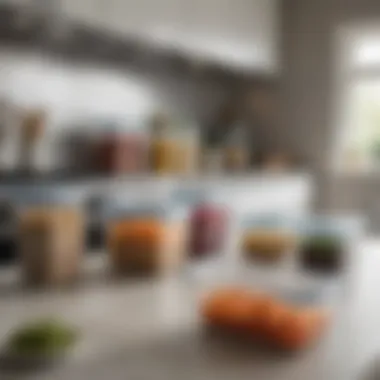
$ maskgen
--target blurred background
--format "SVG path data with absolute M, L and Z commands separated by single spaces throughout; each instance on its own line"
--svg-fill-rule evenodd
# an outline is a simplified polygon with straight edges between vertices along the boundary
M 310 290 L 298 268 L 314 276 L 327 271 L 334 281 L 357 266 L 351 259 L 358 240 L 367 247 L 380 233 L 379 169 L 380 153 L 380 3 L 369 0 L 139 0 L 1 0 L 0 5 L 0 269 L 6 284 L 11 273 L 12 286 L 52 288 L 84 281 L 94 262 L 100 271 L 129 277 L 132 272 L 179 274 L 190 263 L 213 259 L 230 260 L 245 258 L 255 269 L 254 278 L 272 278 L 267 282 L 281 284 L 282 273 L 298 272 L 285 283 Z M 275 265 L 272 273 L 261 267 L 262 261 Z M 148 295 L 143 296 L 138 308 L 147 303 Z M 224 278 L 224 264 L 216 270 Z

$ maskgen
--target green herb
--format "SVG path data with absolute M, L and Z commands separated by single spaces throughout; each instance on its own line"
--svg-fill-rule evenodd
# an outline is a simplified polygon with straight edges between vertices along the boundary
M 336 237 L 332 236 L 326 236 L 320 235 L 322 236 L 314 236 L 306 238 L 303 244 L 304 248 L 317 250 L 324 251 L 340 250 L 342 246 L 342 243 L 340 239 Z
M 73 347 L 78 338 L 76 331 L 72 328 L 67 326 L 62 322 L 50 320 L 44 320 L 28 324 L 18 330 L 13 334 L 11 336 L 8 343 L 8 347 L 11 352 L 18 354 L 44 354 L 61 353 Z

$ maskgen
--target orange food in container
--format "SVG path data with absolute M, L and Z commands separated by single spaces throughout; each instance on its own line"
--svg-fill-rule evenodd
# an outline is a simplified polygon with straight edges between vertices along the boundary
M 125 274 L 136 273 L 156 273 L 176 270 L 182 263 L 184 252 L 184 241 L 186 230 L 184 221 L 179 214 L 175 215 L 169 210 L 159 210 L 154 207 L 149 210 L 145 209 L 129 214 L 119 215 L 116 219 L 109 221 L 108 232 L 108 241 L 110 260 L 113 268 L 116 272 Z
M 217 290 L 211 293 L 202 303 L 201 313 L 208 326 L 216 326 L 220 330 L 224 330 L 235 333 L 253 340 L 258 340 L 273 347 L 289 351 L 304 349 L 316 342 L 322 335 L 328 324 L 328 309 L 320 306 L 301 305 L 276 294 L 261 294 L 249 291 L 244 287 L 240 289 L 236 288 Z

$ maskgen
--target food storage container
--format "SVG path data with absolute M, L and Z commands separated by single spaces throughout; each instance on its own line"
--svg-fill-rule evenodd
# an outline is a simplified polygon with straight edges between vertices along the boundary
M 117 205 L 108 217 L 107 236 L 110 259 L 113 269 L 120 274 L 155 274 L 171 272 L 179 268 L 184 258 L 184 245 L 186 230 L 186 218 L 183 210 L 175 205 L 167 204 L 161 206 L 157 204 L 126 205 L 122 208 Z
M 345 283 L 339 282 L 317 281 L 311 277 L 305 276 L 290 268 L 268 272 L 263 271 L 255 267 L 248 268 L 242 264 L 233 270 L 219 270 L 219 274 L 214 274 L 214 278 L 197 285 L 199 290 L 198 302 L 199 314 L 201 322 L 206 331 L 212 332 L 211 336 L 218 338 L 219 344 L 229 345 L 231 340 L 238 341 L 242 340 L 249 343 L 292 352 L 306 349 L 322 339 L 332 319 L 343 301 L 341 290 Z
M 302 268 L 316 273 L 335 273 L 340 272 L 351 264 L 352 251 L 357 240 L 363 230 L 363 224 L 361 220 L 357 218 L 322 216 L 311 216 L 300 221 L 300 227 L 301 241 L 299 253 L 299 259 Z
M 98 132 L 93 142 L 93 161 L 95 165 L 95 171 L 105 174 L 134 174 L 143 172 L 147 169 L 148 147 L 148 140 L 144 132 L 134 129 L 129 129 L 111 125 Z
M 215 289 L 201 304 L 201 314 L 205 324 L 209 327 L 218 329 L 220 333 L 238 334 L 255 342 L 259 341 L 263 344 L 277 348 L 291 351 L 304 349 L 315 343 L 319 339 L 329 323 L 330 313 L 329 307 L 323 304 L 324 293 L 322 288 L 309 291 L 302 291 L 288 295 L 266 293 L 256 289 L 248 289 L 244 287 L 237 288 L 226 288 Z
M 65 284 L 77 279 L 80 274 L 84 249 L 84 216 L 79 195 L 72 192 L 55 189 L 37 189 L 28 193 L 28 199 L 24 201 L 19 210 L 19 234 L 18 238 L 22 272 L 23 278 L 28 285 L 40 285 L 44 286 Z
M 230 212 L 226 205 L 216 199 L 212 199 L 212 195 L 202 197 L 192 205 L 189 218 L 188 252 L 190 257 L 197 258 L 201 258 L 211 256 L 222 253 L 225 249 L 228 240 L 230 219 Z
M 292 226 L 293 224 L 291 220 L 274 214 L 267 215 L 259 215 L 255 217 L 247 217 L 243 222 L 243 232 L 241 240 L 241 246 L 244 257 L 250 260 L 258 260 L 264 262 L 273 262 L 281 259 L 287 254 L 295 250 L 297 240 L 295 230 Z
M 171 128 L 162 129 L 152 137 L 150 152 L 150 164 L 153 171 L 159 174 L 173 174 L 188 175 L 196 172 L 198 168 L 199 152 L 199 137 L 197 128 L 190 126 Z

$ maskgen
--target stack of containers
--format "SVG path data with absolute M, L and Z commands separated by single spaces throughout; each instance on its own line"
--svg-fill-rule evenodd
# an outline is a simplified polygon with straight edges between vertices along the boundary
M 293 254 L 293 259 L 299 265 L 265 267 L 252 265 L 247 266 L 245 262 L 237 260 L 241 252 L 236 256 L 237 262 L 232 272 L 227 266 L 210 280 L 197 283 L 197 298 L 200 318 L 204 326 L 226 340 L 239 338 L 246 339 L 286 351 L 301 351 L 317 343 L 326 333 L 335 315 L 344 304 L 346 291 L 350 289 L 350 283 L 345 280 L 355 263 L 351 259 L 356 256 L 352 252 L 364 227 L 361 220 L 354 218 L 319 216 L 306 216 L 301 218 L 284 221 L 279 225 L 293 226 L 290 228 L 273 229 L 276 233 L 285 231 L 298 232 L 299 243 L 291 246 L 271 243 L 269 251 L 265 243 L 262 251 L 262 239 L 258 245 L 254 244 L 254 252 L 283 252 L 285 247 Z M 275 222 L 263 221 L 259 217 L 260 222 L 251 222 L 255 226 L 279 226 Z

